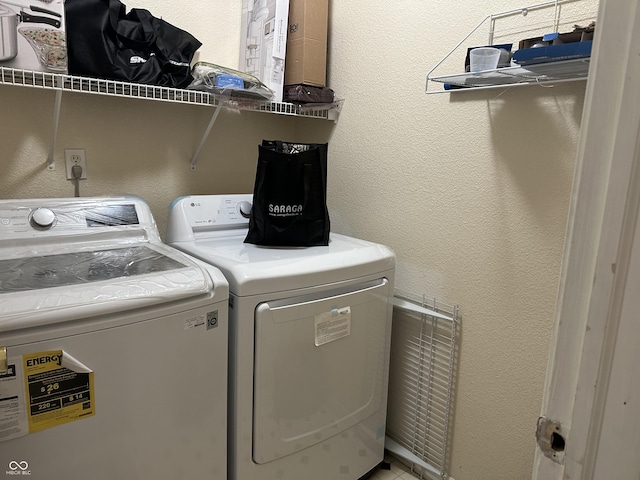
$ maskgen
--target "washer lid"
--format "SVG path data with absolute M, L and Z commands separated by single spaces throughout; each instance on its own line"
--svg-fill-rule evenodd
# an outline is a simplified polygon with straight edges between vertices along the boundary
M 161 303 L 211 292 L 213 285 L 211 278 L 202 268 L 180 253 L 162 244 L 137 244 L 128 246 L 120 245 L 110 248 L 103 247 L 98 249 L 81 248 L 56 254 L 0 259 L 0 332 L 38 324 L 51 323 L 121 311 Z
M 395 267 L 395 257 L 392 251 L 386 246 L 334 233 L 330 235 L 329 246 L 309 247 L 265 247 L 244 243 L 246 229 L 225 237 L 197 239 L 190 242 L 175 242 L 173 246 L 219 268 L 227 278 L 231 292 L 238 296 L 244 296 L 287 291 L 352 279 L 389 271 Z

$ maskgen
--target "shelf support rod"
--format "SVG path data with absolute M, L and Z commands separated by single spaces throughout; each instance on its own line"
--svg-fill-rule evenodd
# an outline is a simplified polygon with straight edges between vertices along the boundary
M 190 163 L 190 170 L 195 172 L 196 168 L 197 159 L 204 144 L 209 135 L 222 107 L 221 105 L 218 105 L 215 110 L 204 133 L 200 143 L 193 156 Z
M 53 118 L 53 129 L 52 134 L 50 140 L 49 150 L 47 162 L 47 170 L 55 170 L 54 153 L 58 129 L 62 95 L 62 89 L 57 89 L 55 98 Z
M 490 24 L 490 28 L 488 40 L 487 45 L 491 45 L 494 43 L 495 27 L 496 19 L 492 16 L 494 15 L 490 15 L 489 18 Z
M 561 7 L 560 3 L 556 0 L 555 8 L 554 13 L 554 31 L 558 33 L 560 21 Z

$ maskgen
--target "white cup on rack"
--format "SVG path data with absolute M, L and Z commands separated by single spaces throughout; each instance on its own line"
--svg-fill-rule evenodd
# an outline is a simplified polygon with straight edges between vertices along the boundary
M 469 54 L 470 56 L 470 72 L 479 72 L 487 70 L 493 70 L 497 68 L 500 57 L 500 49 L 491 47 L 479 47 L 471 50 Z

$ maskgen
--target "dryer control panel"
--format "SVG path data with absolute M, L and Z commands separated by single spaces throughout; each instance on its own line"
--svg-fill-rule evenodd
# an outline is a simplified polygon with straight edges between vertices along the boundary
M 224 235 L 230 232 L 237 233 L 238 229 L 247 229 L 252 203 L 252 194 L 231 194 L 229 195 L 200 195 L 179 197 L 170 204 L 169 211 L 169 218 L 166 242 L 193 241 L 196 236 L 217 236 Z

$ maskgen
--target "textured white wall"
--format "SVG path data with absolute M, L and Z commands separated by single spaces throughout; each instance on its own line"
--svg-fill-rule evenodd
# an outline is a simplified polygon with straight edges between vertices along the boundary
M 347 100 L 330 144 L 329 199 L 334 229 L 390 245 L 397 254 L 397 287 L 460 305 L 463 327 L 455 402 L 451 475 L 457 480 L 515 480 L 530 478 L 535 444 L 534 434 L 540 407 L 562 252 L 585 83 L 562 84 L 552 88 L 532 87 L 455 94 L 424 95 L 425 74 L 488 13 L 525 6 L 527 2 L 464 0 L 458 2 L 412 0 L 356 2 L 336 0 L 331 3 L 330 58 L 330 85 Z M 462 71 L 463 54 L 456 56 L 459 68 L 444 74 Z
M 58 167 L 53 173 L 44 169 L 50 138 L 54 96 L 52 92 L 0 85 L 0 198 L 72 196 L 74 186 L 64 178 L 64 148 L 86 148 L 89 179 L 82 182 L 82 195 L 137 194 L 149 201 L 162 233 L 166 223 L 166 207 L 174 197 L 185 194 L 251 192 L 258 144 L 262 138 L 330 142 L 329 204 L 334 231 L 389 244 L 398 255 L 397 287 L 460 305 L 463 320 L 460 365 L 455 401 L 451 475 L 457 480 L 515 480 L 530 478 L 534 448 L 534 431 L 540 408 L 585 83 L 558 85 L 552 89 L 535 87 L 459 94 L 424 95 L 424 79 L 427 71 L 488 13 L 487 1 L 406 0 L 362 2 L 331 0 L 329 84 L 346 101 L 338 124 L 312 119 L 296 119 L 266 114 L 223 112 L 203 150 L 195 173 L 188 170 L 189 161 L 213 112 L 211 108 L 65 93 L 55 156 Z M 144 8 L 193 34 L 204 43 L 197 59 L 237 68 L 241 1 L 203 0 L 136 0 L 126 6 Z M 492 11 L 523 6 L 516 0 L 491 1 Z

